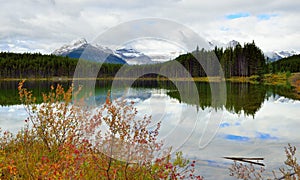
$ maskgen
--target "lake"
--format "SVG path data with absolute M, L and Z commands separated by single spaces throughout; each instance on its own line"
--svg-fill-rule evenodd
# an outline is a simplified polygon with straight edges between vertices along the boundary
M 292 93 L 291 88 L 286 87 L 244 83 L 227 83 L 222 87 L 220 83 L 188 82 L 179 81 L 175 82 L 165 81 L 135 81 L 131 87 L 126 87 L 125 81 L 117 81 L 112 91 L 112 98 L 118 98 L 124 95 L 126 99 L 133 101 L 141 117 L 145 114 L 152 116 L 153 124 L 160 121 L 162 122 L 160 133 L 160 138 L 165 141 L 165 146 L 173 146 L 174 151 L 180 150 L 188 157 L 197 161 L 197 171 L 207 179 L 230 179 L 228 169 L 232 162 L 223 158 L 225 156 L 260 157 L 264 157 L 267 173 L 272 177 L 271 170 L 281 167 L 285 159 L 284 147 L 289 143 L 298 146 L 300 142 L 300 110 L 300 102 Z M 17 87 L 18 81 L 1 81 L 0 86 L 0 128 L 16 132 L 21 128 L 27 115 L 23 107 L 18 100 Z M 65 87 L 71 86 L 72 82 L 28 81 L 25 86 L 33 91 L 36 96 L 42 92 L 46 92 L 52 84 L 60 83 Z M 108 91 L 111 87 L 112 81 L 96 81 L 94 101 L 99 105 L 104 103 Z M 212 87 L 221 91 L 225 87 L 225 97 L 212 97 Z

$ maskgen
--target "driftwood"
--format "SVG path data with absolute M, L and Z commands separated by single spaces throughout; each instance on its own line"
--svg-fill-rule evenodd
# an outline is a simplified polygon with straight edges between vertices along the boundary
M 266 166 L 262 163 L 259 163 L 258 161 L 261 160 L 264 160 L 264 158 L 252 158 L 236 157 L 223 157 L 223 158 L 235 161 L 239 161 L 253 164 L 262 166 Z M 286 176 L 282 176 L 284 177 L 276 178 L 274 179 L 276 180 L 281 180 L 285 179 Z M 294 172 L 289 174 L 287 175 L 289 176 L 293 176 L 297 173 Z M 252 162 L 255 161 L 256 161 L 258 162 Z
M 248 163 L 262 166 L 266 166 L 262 163 L 260 163 L 257 161 L 261 160 L 264 160 L 264 158 L 254 158 L 238 157 L 223 157 L 223 158 L 235 161 L 239 161 Z M 257 162 L 255 162 L 256 160 Z

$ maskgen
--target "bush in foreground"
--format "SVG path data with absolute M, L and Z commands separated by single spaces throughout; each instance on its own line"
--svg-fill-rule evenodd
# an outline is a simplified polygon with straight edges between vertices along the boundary
M 157 124 L 155 128 L 150 129 L 149 125 L 151 121 L 151 117 L 146 116 L 142 119 L 138 120 L 136 117 L 137 111 L 134 107 L 134 103 L 128 102 L 123 99 L 111 101 L 108 94 L 105 104 L 98 108 L 85 108 L 81 105 L 84 101 L 76 102 L 72 102 L 72 87 L 65 91 L 62 86 L 51 87 L 51 91 L 47 94 L 43 94 L 43 102 L 40 104 L 36 104 L 36 98 L 32 96 L 32 93 L 22 86 L 24 82 L 21 82 L 18 88 L 21 101 L 23 103 L 28 114 L 24 128 L 15 135 L 7 131 L 1 132 L 0 143 L 0 175 L 1 179 L 182 179 L 186 178 L 191 179 L 202 179 L 202 177 L 195 175 L 195 161 L 191 162 L 183 158 L 182 153 L 178 152 L 175 157 L 171 158 L 170 150 L 161 152 L 162 143 L 157 139 L 160 127 L 160 123 Z M 103 127 L 107 128 L 103 132 Z

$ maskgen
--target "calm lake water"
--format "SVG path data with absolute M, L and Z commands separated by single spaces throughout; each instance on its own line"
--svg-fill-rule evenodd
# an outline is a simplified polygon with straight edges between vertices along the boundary
M 152 115 L 153 123 L 161 121 L 162 125 L 160 133 L 160 138 L 165 141 L 166 146 L 173 146 L 175 151 L 180 150 L 191 159 L 196 159 L 198 167 L 197 171 L 207 179 L 230 179 L 228 169 L 232 162 L 221 157 L 228 156 L 257 157 L 265 157 L 263 163 L 266 164 L 267 173 L 272 177 L 271 170 L 278 168 L 283 165 L 285 159 L 284 146 L 290 143 L 299 147 L 300 141 L 300 103 L 293 95 L 290 88 L 260 85 L 244 83 L 226 83 L 225 102 L 217 100 L 221 97 L 213 98 L 211 92 L 211 87 L 220 88 L 218 83 L 206 83 L 176 82 L 136 81 L 130 88 L 123 86 L 124 81 L 119 81 L 112 91 L 112 98 L 118 98 L 125 94 L 126 98 L 134 102 L 139 113 L 138 116 L 148 115 Z M 19 103 L 16 89 L 18 82 L 0 82 L 0 127 L 4 130 L 9 130 L 16 133 L 23 126 L 23 122 L 27 115 L 23 107 Z M 106 95 L 111 86 L 112 81 L 97 81 L 95 91 L 95 97 L 96 103 L 100 105 L 105 101 Z M 39 94 L 48 90 L 51 84 L 57 84 L 57 82 L 37 81 L 39 82 L 26 82 L 25 86 L 33 90 L 34 94 Z M 67 87 L 73 82 L 58 82 Z M 195 84 L 197 96 L 195 98 L 195 90 L 191 87 Z

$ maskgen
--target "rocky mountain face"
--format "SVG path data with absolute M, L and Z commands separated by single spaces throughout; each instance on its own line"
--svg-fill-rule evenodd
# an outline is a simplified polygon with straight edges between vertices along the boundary
M 122 48 L 115 50 L 110 49 L 110 48 L 99 45 L 98 44 L 94 45 L 89 44 L 85 39 L 80 39 L 75 41 L 74 41 L 69 44 L 65 45 L 58 49 L 53 52 L 53 54 L 61 56 L 67 56 L 73 58 L 80 58 L 98 62 L 102 62 L 118 64 L 140 65 L 141 64 L 152 64 L 156 62 L 152 61 L 150 57 L 134 49 L 130 48 Z
M 98 45 L 92 45 L 88 43 L 85 39 L 80 39 L 78 40 L 73 42 L 69 44 L 65 45 L 58 49 L 53 52 L 53 54 L 61 56 L 67 56 L 71 58 L 79 58 L 88 60 L 102 63 L 123 64 L 127 64 L 127 62 L 119 56 L 115 55 L 113 51 L 108 48 L 104 48 Z
M 148 64 L 152 64 L 154 63 L 149 56 L 146 55 L 134 49 L 130 49 L 122 48 L 121 49 L 117 49 L 115 52 L 115 54 L 120 55 L 118 56 L 125 60 L 128 64 L 133 65 Z

